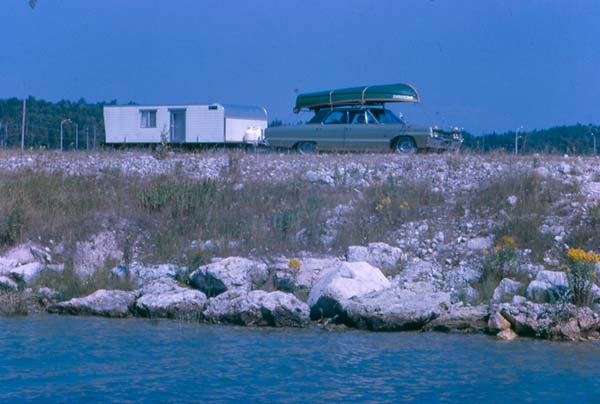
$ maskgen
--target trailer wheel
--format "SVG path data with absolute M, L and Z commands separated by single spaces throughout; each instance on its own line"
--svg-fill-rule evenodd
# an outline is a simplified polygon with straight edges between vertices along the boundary
M 315 153 L 316 149 L 316 144 L 313 142 L 300 142 L 296 144 L 295 149 L 299 154 L 303 154 L 303 155 L 307 154 L 311 154 Z
M 399 154 L 412 154 L 416 153 L 417 148 L 415 142 L 411 137 L 404 136 L 396 139 L 392 146 L 394 153 Z

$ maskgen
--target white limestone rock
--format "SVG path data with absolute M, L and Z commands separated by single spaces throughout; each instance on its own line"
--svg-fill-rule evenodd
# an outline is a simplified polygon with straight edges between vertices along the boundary
M 506 302 L 511 301 L 514 295 L 516 295 L 520 288 L 523 286 L 522 283 L 508 278 L 503 278 L 493 293 L 492 300 L 494 302 Z
M 239 257 L 229 257 L 217 262 L 206 265 L 200 267 L 190 275 L 190 279 L 191 285 L 204 293 L 209 297 L 216 296 L 228 290 L 235 289 L 240 289 L 248 291 L 253 289 L 256 284 L 264 283 L 268 277 L 267 267 L 264 263 Z
M 314 286 L 309 293 L 308 304 L 311 309 L 311 318 L 314 319 L 333 317 L 341 313 L 341 307 L 345 300 L 371 292 L 383 289 L 390 286 L 390 282 L 379 269 L 365 262 L 340 262 L 337 267 L 328 270 L 318 282 Z
M 253 326 L 294 327 L 303 327 L 309 324 L 309 309 L 306 304 L 297 299 L 294 295 L 278 291 L 268 293 L 260 290 L 250 291 L 232 289 L 208 300 L 208 308 L 203 313 L 206 321 L 213 323 Z
M 349 246 L 346 255 L 348 262 L 357 262 L 364 261 L 384 271 L 393 270 L 397 268 L 398 261 L 402 260 L 403 254 L 401 248 L 394 247 L 382 242 L 377 243 L 369 243 L 368 246 Z
M 136 296 L 134 292 L 118 290 L 107 290 L 101 289 L 87 296 L 73 299 L 55 304 L 49 308 L 50 312 L 62 314 L 81 315 L 92 315 L 110 317 L 126 317 L 131 315 L 133 307 L 135 303 Z
M 397 331 L 422 329 L 426 324 L 448 311 L 451 305 L 451 297 L 449 293 L 436 291 L 431 284 L 420 282 L 412 284 L 406 284 L 401 287 L 395 286 L 352 298 L 345 302 L 344 310 L 348 323 L 358 328 L 376 331 Z

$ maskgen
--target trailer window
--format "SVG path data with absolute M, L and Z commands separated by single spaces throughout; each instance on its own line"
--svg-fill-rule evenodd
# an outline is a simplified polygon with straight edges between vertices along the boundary
M 156 128 L 156 110 L 142 110 L 141 112 L 140 110 L 141 118 L 140 124 L 141 128 Z

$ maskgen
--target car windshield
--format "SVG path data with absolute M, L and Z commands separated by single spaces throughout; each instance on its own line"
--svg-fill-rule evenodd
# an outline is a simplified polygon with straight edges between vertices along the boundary
M 371 113 L 375 116 L 379 123 L 384 124 L 404 124 L 404 122 L 398 117 L 389 110 L 385 109 L 371 109 Z

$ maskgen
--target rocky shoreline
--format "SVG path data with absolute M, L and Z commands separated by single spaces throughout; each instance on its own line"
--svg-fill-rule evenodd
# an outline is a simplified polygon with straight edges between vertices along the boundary
M 507 281 L 496 287 L 494 295 L 503 298 L 484 304 L 471 305 L 457 299 L 451 291 L 424 280 L 428 268 L 417 260 L 399 275 L 389 278 L 373 263 L 392 260 L 399 251 L 388 245 L 378 243 L 363 247 L 352 247 L 346 257 L 309 257 L 287 260 L 282 258 L 268 262 L 240 257 L 217 259 L 192 271 L 172 265 L 145 266 L 135 263 L 128 268 L 116 267 L 111 271 L 115 277 L 128 277 L 135 287 L 131 290 L 98 290 L 88 295 L 61 301 L 56 292 L 35 281 L 45 273 L 65 270 L 62 266 L 35 261 L 48 256 L 43 248 L 30 244 L 18 246 L 0 258 L 4 275 L 0 275 L 0 284 L 4 290 L 17 294 L 28 307 L 26 311 L 56 313 L 66 315 L 86 315 L 122 318 L 126 317 L 163 318 L 218 324 L 260 327 L 298 327 L 339 325 L 370 331 L 426 331 L 468 333 L 486 333 L 509 341 L 519 336 L 556 340 L 600 340 L 600 316 L 589 307 L 577 307 L 569 303 L 555 304 L 544 302 L 547 296 L 541 293 L 540 284 L 547 284 L 546 294 L 565 285 L 564 272 L 540 270 L 522 297 Z M 361 256 L 356 250 L 368 253 Z M 9 272 L 6 265 L 13 265 Z
M 197 180 L 228 177 L 234 192 L 254 180 L 278 182 L 293 180 L 300 184 L 317 184 L 324 191 L 341 187 L 357 200 L 340 204 L 318 220 L 322 223 L 319 252 L 296 251 L 218 256 L 214 251 L 234 251 L 244 240 L 191 240 L 190 246 L 210 258 L 198 264 L 171 263 L 158 265 L 147 263 L 119 226 L 100 225 L 93 237 L 76 242 L 69 255 L 60 240 L 32 240 L 4 249 L 0 259 L 0 314 L 11 315 L 37 312 L 114 317 L 168 318 L 217 324 L 277 327 L 306 327 L 312 324 L 335 325 L 374 331 L 432 331 L 489 334 L 508 341 L 518 336 L 558 340 L 600 340 L 600 288 L 593 284 L 590 305 L 578 308 L 566 298 L 569 286 L 564 257 L 571 241 L 588 242 L 582 228 L 594 230 L 600 214 L 600 166 L 596 158 L 533 156 L 515 158 L 508 156 L 452 156 L 322 155 L 308 156 L 232 154 L 174 154 L 162 161 L 140 153 L 73 155 L 39 154 L 9 155 L 0 160 L 0 170 L 11 173 L 32 170 L 62 173 L 67 176 L 140 175 L 144 177 L 171 175 Z M 416 209 L 397 225 L 390 216 L 408 211 L 408 202 L 382 197 L 374 198 L 366 224 L 386 222 L 386 242 L 367 242 L 338 249 L 332 243 L 369 187 L 397 178 L 418 180 L 429 186 L 424 198 L 444 198 L 424 209 Z M 518 230 L 524 241 L 537 236 L 541 251 L 516 244 L 510 235 Z M 80 289 L 66 296 L 56 284 L 74 281 Z M 307 230 L 301 229 L 289 242 L 302 239 Z M 535 204 L 545 205 L 543 210 L 535 211 Z M 107 275 L 98 283 L 98 273 Z

